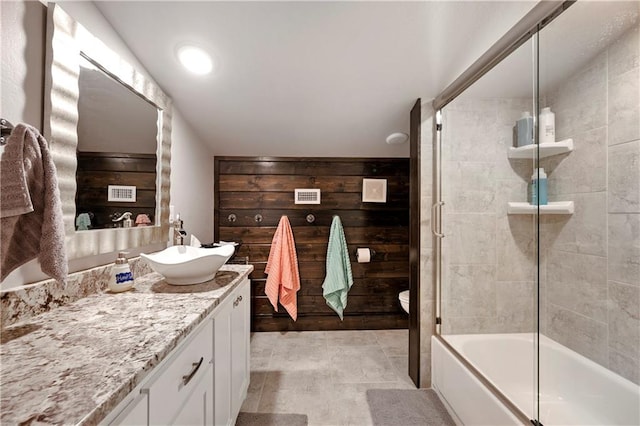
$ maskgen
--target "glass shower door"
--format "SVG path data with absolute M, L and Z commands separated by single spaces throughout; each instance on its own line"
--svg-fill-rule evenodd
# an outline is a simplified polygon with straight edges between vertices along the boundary
M 539 51 L 540 106 L 549 108 L 556 117 L 552 146 L 570 145 L 571 151 L 541 159 L 541 163 L 548 175 L 549 200 L 572 206 L 573 213 L 541 216 L 540 227 L 541 254 L 540 344 L 540 420 L 546 426 L 557 424 L 640 424 L 640 248 L 640 65 L 639 2 L 580 2 L 574 4 L 539 32 Z
M 499 392 L 529 419 L 537 419 L 538 245 L 537 231 L 538 213 L 536 201 L 531 198 L 530 182 L 537 167 L 534 122 L 537 108 L 534 75 L 534 42 L 530 39 L 441 110 L 442 126 L 438 156 L 441 205 L 436 205 L 440 220 L 439 228 L 445 236 L 441 239 L 439 311 L 441 320 L 439 335 Z

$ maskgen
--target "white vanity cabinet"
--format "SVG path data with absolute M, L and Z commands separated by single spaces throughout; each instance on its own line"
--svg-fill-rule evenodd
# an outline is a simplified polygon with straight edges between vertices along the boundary
M 247 278 L 223 304 L 214 319 L 215 397 L 215 426 L 226 426 L 234 424 L 243 402 L 246 397 L 249 383 L 249 357 L 250 321 L 250 290 L 249 281 Z
M 169 356 L 154 368 L 149 376 L 126 397 L 101 424 L 116 425 L 214 425 L 233 425 L 246 396 L 249 380 L 250 286 L 246 277 L 214 310 L 210 315 L 175 348 Z

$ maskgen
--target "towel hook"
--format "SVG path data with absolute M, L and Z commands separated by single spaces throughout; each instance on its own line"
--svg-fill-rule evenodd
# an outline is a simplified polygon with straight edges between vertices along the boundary
M 306 217 L 306 221 L 311 224 L 315 222 L 315 216 L 312 214 L 308 214 Z
M 14 127 L 9 121 L 3 118 L 0 118 L 0 145 L 5 145 L 7 142 L 7 138 L 11 133 Z

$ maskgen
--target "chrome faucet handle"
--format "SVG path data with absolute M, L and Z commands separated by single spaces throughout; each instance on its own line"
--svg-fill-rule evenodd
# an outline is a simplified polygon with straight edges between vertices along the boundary
M 174 220 L 170 221 L 170 226 L 174 229 L 173 236 L 173 241 L 174 245 L 183 245 L 185 244 L 184 240 L 187 234 L 183 227 L 183 222 L 180 218 L 179 213 Z

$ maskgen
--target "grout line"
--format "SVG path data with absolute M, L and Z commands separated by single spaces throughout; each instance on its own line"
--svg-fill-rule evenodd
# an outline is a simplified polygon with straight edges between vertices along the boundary
M 261 387 L 260 388 L 257 404 L 256 408 L 256 412 L 260 412 L 260 406 L 262 399 L 264 388 L 266 387 L 267 379 L 268 379 L 270 370 L 269 370 L 274 352 L 275 351 L 271 350 L 271 354 L 269 357 L 269 361 L 267 364 L 267 371 L 264 372 L 265 376 Z

